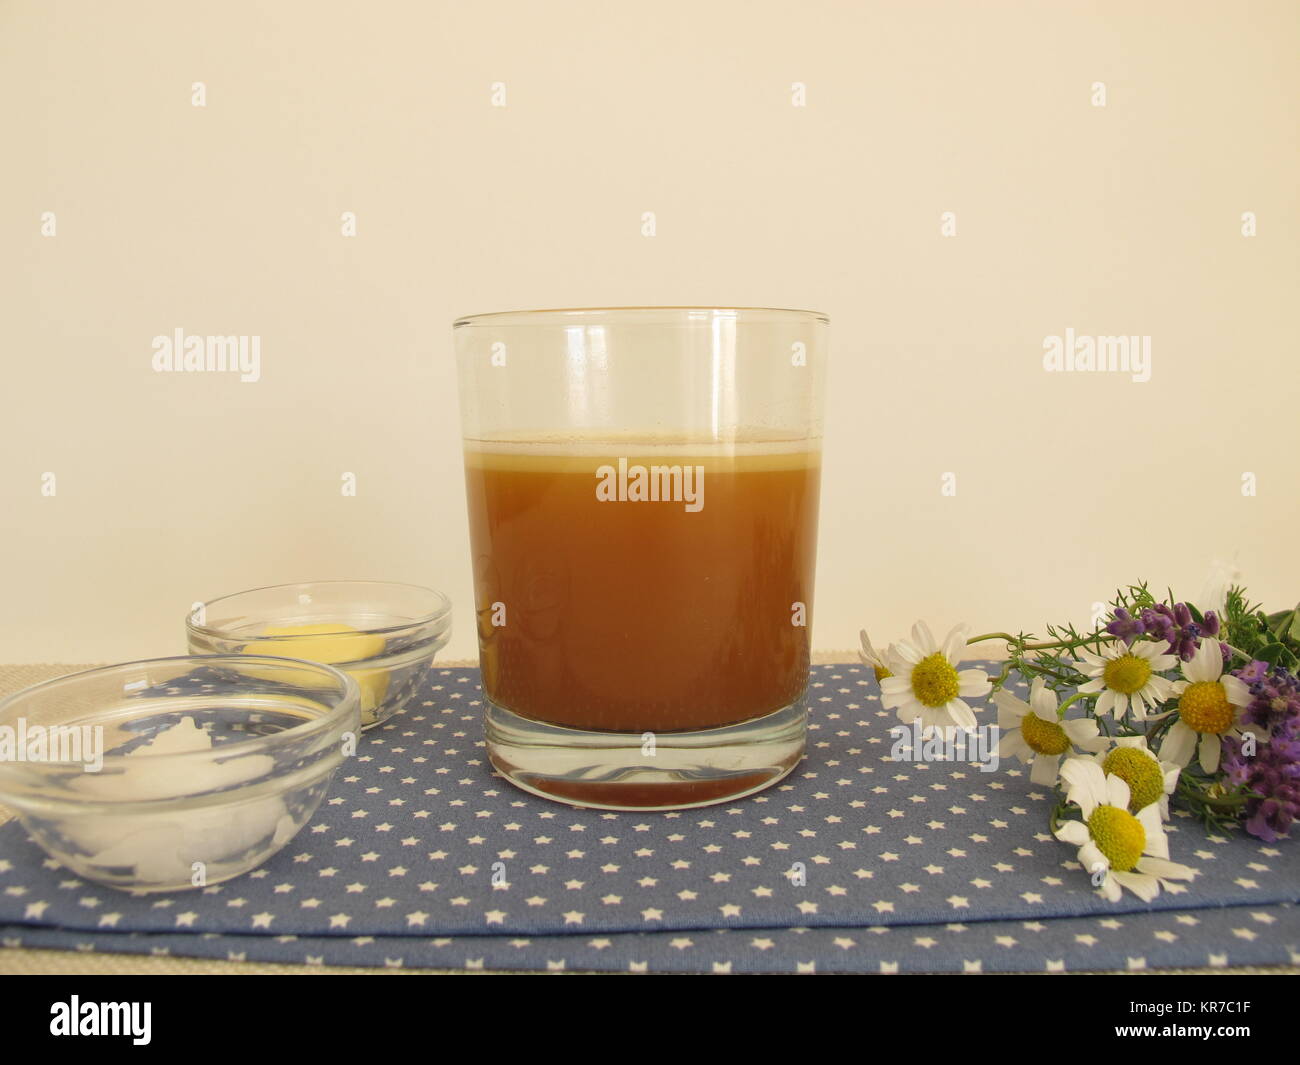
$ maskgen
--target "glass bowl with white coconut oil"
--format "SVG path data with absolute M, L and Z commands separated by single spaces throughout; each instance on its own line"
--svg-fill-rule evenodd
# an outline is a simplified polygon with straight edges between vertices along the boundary
M 34 840 L 65 868 L 88 880 L 126 890 L 156 892 L 205 887 L 253 870 L 286 845 L 316 812 L 338 767 L 355 749 L 360 729 L 358 682 L 340 670 L 318 662 L 257 655 L 210 655 L 154 659 L 98 668 L 38 684 L 0 701 L 0 803 L 12 810 Z

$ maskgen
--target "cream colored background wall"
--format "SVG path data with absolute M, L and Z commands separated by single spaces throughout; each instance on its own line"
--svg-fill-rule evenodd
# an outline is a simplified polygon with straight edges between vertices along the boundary
M 850 647 L 861 624 L 888 639 L 915 619 L 1034 629 L 1049 617 L 1087 621 L 1093 601 L 1141 575 L 1196 595 L 1213 560 L 1235 561 L 1258 596 L 1287 605 L 1300 594 L 1296 454 L 1300 5 L 1293 3 L 551 3 L 0 3 L 0 339 L 2 343 L 0 660 L 108 660 L 182 651 L 182 618 L 192 601 L 262 584 L 350 575 L 434 583 L 459 603 L 453 656 L 473 654 L 468 559 L 449 324 L 457 314 L 521 307 L 672 303 L 811 307 L 831 314 L 833 346 L 815 644 Z M 261 379 L 153 372 L 151 339 L 180 327 L 188 333 L 261 336 Z M 1043 339 L 1066 332 L 1150 336 L 1152 376 L 1044 372 Z M 357 496 L 340 495 L 343 473 L 356 474 Z M 356 236 L 341 235 L 343 212 L 355 213 Z M 642 213 L 655 212 L 656 235 L 642 236 Z

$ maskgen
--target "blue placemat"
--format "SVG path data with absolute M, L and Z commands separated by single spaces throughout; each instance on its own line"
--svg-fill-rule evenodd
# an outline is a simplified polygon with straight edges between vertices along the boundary
M 15 823 L 0 828 L 0 924 L 7 944 L 176 953 L 331 964 L 410 965 L 627 969 L 634 960 L 655 969 L 794 970 L 797 964 L 822 968 L 991 969 L 1097 968 L 1294 962 L 1299 943 L 1300 855 L 1291 841 L 1269 846 L 1243 834 L 1210 837 L 1193 821 L 1175 817 L 1170 828 L 1171 857 L 1198 870 L 1197 879 L 1147 905 L 1129 894 L 1115 905 L 1095 895 L 1070 846 L 1052 839 L 1045 824 L 1050 800 L 1014 761 L 989 774 L 969 764 L 890 762 L 892 713 L 881 708 L 870 672 L 856 666 L 817 666 L 811 678 L 809 756 L 786 782 L 742 802 L 668 814 L 586 811 L 524 795 L 493 775 L 483 750 L 477 670 L 436 670 L 405 712 L 367 735 L 311 824 L 265 866 L 239 879 L 191 893 L 139 898 L 80 881 L 47 859 Z M 805 883 L 787 874 L 798 862 Z
M 1177 967 L 1300 965 L 1300 914 L 1295 907 L 1277 905 L 1011 922 L 995 921 L 933 925 L 727 930 L 536 936 L 391 936 L 319 937 L 161 933 L 74 933 L 35 926 L 4 929 L 0 945 L 135 954 L 189 956 L 216 960 L 394 968 L 642 972 L 810 973 L 815 972 L 995 972 L 1107 970 L 1141 971 Z

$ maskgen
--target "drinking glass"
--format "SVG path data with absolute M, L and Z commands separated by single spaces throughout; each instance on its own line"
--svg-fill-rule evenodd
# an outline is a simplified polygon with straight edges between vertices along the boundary
M 828 319 L 816 312 L 749 308 L 667 307 L 546 310 L 475 315 L 454 322 L 488 754 L 499 773 L 526 791 L 578 805 L 610 809 L 679 809 L 731 800 L 769 786 L 793 770 L 804 750 L 822 438 L 822 419 Z

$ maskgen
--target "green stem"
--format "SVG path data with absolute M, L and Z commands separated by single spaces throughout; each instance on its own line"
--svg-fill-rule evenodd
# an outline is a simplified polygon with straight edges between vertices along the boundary
M 1095 633 L 1075 639 L 1034 643 L 1023 643 L 1016 637 L 1004 632 L 992 632 L 969 638 L 966 643 L 970 645 L 989 640 L 1002 640 L 1021 651 L 1032 651 L 1056 649 L 1071 649 L 1093 643 L 1112 642 L 1118 638 L 1109 634 Z
M 1009 634 L 1001 632 L 993 632 L 969 638 L 966 643 L 969 645 L 992 639 L 1000 639 L 1010 644 L 1018 642 L 1017 639 Z
M 1058 801 L 1054 806 L 1049 815 L 1049 830 L 1054 837 L 1060 823 L 1060 818 L 1065 812 L 1065 808 L 1066 804 L 1062 801 Z
M 1173 725 L 1177 719 L 1176 715 L 1171 714 L 1155 724 L 1145 735 L 1147 746 L 1153 753 L 1157 753 L 1154 744 L 1161 734 Z
M 1089 697 L 1089 693 L 1077 692 L 1066 699 L 1058 708 L 1058 717 L 1063 718 L 1066 709 L 1075 702 L 1080 699 Z
M 992 682 L 992 690 L 1001 690 L 1012 670 L 1013 660 L 1008 660 L 998 677 Z
M 1026 671 L 1026 666 L 1029 672 L 1036 672 L 1050 676 L 1062 684 L 1071 685 L 1075 683 L 1074 678 L 1050 667 L 1044 664 L 1035 662 L 1036 663 L 1021 663 L 1020 668 L 1022 673 Z

